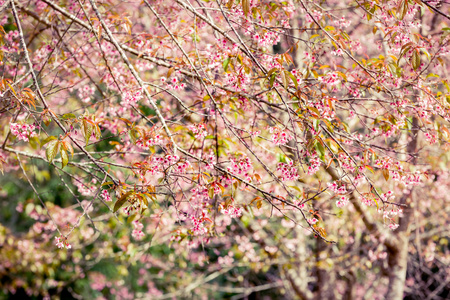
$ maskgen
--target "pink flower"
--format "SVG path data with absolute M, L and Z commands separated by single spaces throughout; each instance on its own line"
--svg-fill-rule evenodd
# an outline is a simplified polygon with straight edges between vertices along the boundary
M 397 229 L 399 226 L 399 224 L 394 223 L 390 223 L 389 226 L 390 229 L 393 230 Z
M 279 163 L 277 167 L 277 171 L 281 173 L 281 179 L 282 181 L 293 180 L 297 180 L 299 177 L 297 169 L 294 165 L 292 161 L 287 162 L 289 163 Z
M 10 123 L 10 129 L 12 134 L 17 137 L 19 141 L 22 140 L 26 142 L 28 142 L 30 137 L 32 137 L 38 135 L 34 131 L 36 127 L 35 125 L 31 124 L 26 124 Z
M 347 205 L 348 203 L 348 198 L 347 200 L 345 196 L 343 196 L 337 201 L 336 202 L 336 206 L 339 208 L 341 208 Z
M 103 190 L 101 194 L 101 196 L 105 202 L 111 202 L 112 200 L 112 199 L 107 190 Z
M 136 240 L 142 240 L 145 235 L 142 230 L 144 226 L 144 225 L 137 220 L 136 220 L 132 222 L 134 229 L 132 232 L 132 237 Z
M 71 245 L 67 242 L 67 238 L 62 236 L 58 237 L 55 237 L 56 242 L 56 246 L 60 249 L 66 247 L 66 249 L 71 249 Z
M 242 208 L 238 208 L 232 205 L 230 205 L 225 209 L 222 204 L 219 208 L 220 209 L 220 213 L 221 211 L 224 215 L 228 215 L 231 218 L 237 218 L 241 216 L 243 212 L 243 210 Z
M 195 124 L 191 125 L 188 127 L 190 131 L 191 131 L 195 134 L 195 138 L 199 138 L 199 139 L 203 138 L 207 136 L 207 132 L 206 129 L 205 124 L 201 123 L 199 124 Z
M 308 218 L 308 223 L 312 225 L 318 222 L 318 219 L 316 218 L 310 218 L 309 220 Z
M 338 56 L 342 56 L 343 54 L 342 48 L 341 50 L 340 48 L 336 50 L 331 52 L 332 55 Z
M 286 144 L 291 140 L 294 138 L 289 134 L 285 132 L 281 129 L 277 127 L 271 127 L 270 129 L 269 127 L 269 132 L 272 133 L 272 138 L 271 136 L 272 142 L 276 145 L 282 145 Z
M 143 224 L 141 223 L 137 220 L 135 220 L 134 222 L 133 220 L 133 225 L 135 229 L 140 230 L 144 229 L 143 228 Z
M 132 232 L 132 235 L 134 239 L 139 241 L 142 240 L 145 235 L 144 234 L 141 230 L 134 229 Z

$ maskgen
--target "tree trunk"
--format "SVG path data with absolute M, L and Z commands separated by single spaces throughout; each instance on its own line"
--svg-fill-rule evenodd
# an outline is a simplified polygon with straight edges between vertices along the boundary
M 389 279 L 388 291 L 386 295 L 386 299 L 393 300 L 399 300 L 403 299 L 403 295 L 405 282 L 406 278 L 407 262 L 408 254 L 408 245 L 409 235 L 402 234 L 398 236 L 398 238 L 396 246 L 388 250 Z
M 388 290 L 386 295 L 386 299 L 393 300 L 399 300 L 403 299 L 404 288 L 405 284 L 408 258 L 408 253 L 410 230 L 410 225 L 413 218 L 415 201 L 415 192 L 412 188 L 409 195 L 405 195 L 399 200 L 400 204 L 405 204 L 408 206 L 404 209 L 403 216 L 399 220 L 399 226 L 388 241 L 384 244 L 386 244 L 388 256 L 388 273 L 389 281 Z M 415 165 L 417 161 L 418 135 L 418 130 L 419 126 L 417 118 L 413 118 L 412 127 L 413 138 L 408 145 L 407 151 L 411 157 L 411 163 Z
M 309 300 L 313 298 L 312 294 L 308 287 L 309 280 L 308 277 L 308 268 L 310 265 L 308 262 L 307 245 L 305 235 L 303 229 L 298 225 L 294 230 L 294 235 L 297 241 L 297 246 L 296 250 L 294 254 L 296 259 L 296 268 L 291 269 L 288 275 L 291 286 L 294 291 L 299 298 L 303 300 Z
M 390 244 L 387 244 L 388 260 L 388 272 L 389 280 L 388 291 L 385 299 L 394 300 L 399 300 L 403 299 L 403 295 L 406 277 L 408 257 L 408 253 L 410 230 L 410 225 L 414 212 L 411 206 L 414 201 L 415 192 L 412 190 L 410 195 L 405 197 L 408 201 L 405 201 L 409 208 L 405 209 L 404 216 L 400 219 L 400 223 L 396 233 L 393 237 L 394 243 Z
M 318 291 L 317 289 L 316 299 L 320 300 L 324 299 L 331 300 L 335 300 L 334 288 L 335 280 L 335 272 L 331 272 L 330 268 L 327 264 L 327 259 L 330 246 L 320 238 L 317 238 L 316 258 L 317 278 L 317 283 Z
M 356 281 L 356 276 L 355 274 L 351 269 L 347 275 L 346 280 L 346 282 L 347 284 L 345 292 L 342 298 L 344 300 L 350 300 L 355 299 L 356 287 L 355 285 Z

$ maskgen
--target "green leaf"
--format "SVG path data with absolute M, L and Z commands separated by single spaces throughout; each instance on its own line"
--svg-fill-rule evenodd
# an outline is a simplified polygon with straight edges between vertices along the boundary
M 349 128 L 347 124 L 343 122 L 341 122 L 341 123 L 344 128 L 346 132 L 350 133 L 350 132 Z
M 338 153 L 339 152 L 339 148 L 336 142 L 332 141 L 328 141 L 330 142 L 328 143 L 330 148 L 334 153 Z
M 128 133 L 129 136 L 132 143 L 135 144 L 138 137 L 138 133 L 135 129 L 131 129 Z
M 272 88 L 276 77 L 276 75 L 277 74 L 273 73 L 270 78 L 269 83 L 269 87 Z
M 281 77 L 283 85 L 287 90 L 288 87 L 288 80 L 286 76 L 285 72 L 282 71 L 281 73 Z
M 62 115 L 61 119 L 63 120 L 76 119 L 76 115 L 75 115 L 72 113 L 69 113 Z
M 432 73 L 430 73 L 425 77 L 427 78 L 431 77 L 435 77 L 439 78 L 440 76 L 436 74 Z
M 318 154 L 319 154 L 319 158 L 323 161 L 325 156 L 325 150 L 321 142 L 319 141 L 318 141 L 315 146 Z
M 308 106 L 308 109 L 313 112 L 318 116 L 316 117 L 320 117 L 321 115 L 318 109 L 314 107 L 310 106 Z M 317 128 L 316 131 L 318 130 Z
M 250 10 L 250 4 L 249 0 L 242 0 L 242 8 L 245 16 L 247 17 L 248 14 Z
M 31 146 L 33 149 L 37 149 L 37 148 L 39 144 L 39 140 L 37 136 L 34 136 L 29 138 L 29 142 Z
M 374 202 L 376 203 L 377 209 L 379 209 L 378 200 L 377 202 L 376 197 L 373 197 Z
M 298 191 L 298 192 L 302 194 L 303 193 L 302 189 L 301 189 L 297 186 L 289 186 L 289 187 L 294 189 Z
M 128 224 L 132 224 L 131 223 L 135 218 L 136 220 L 137 214 L 135 214 L 131 215 L 130 217 L 128 217 L 127 222 Z
M 230 57 L 227 57 L 223 62 L 223 68 L 226 73 L 230 62 Z
M 46 154 L 47 160 L 51 163 L 56 156 L 59 151 L 60 142 L 57 140 L 51 140 L 47 146 L 46 150 Z
M 62 168 L 63 168 L 68 164 L 69 160 L 68 154 L 67 151 L 63 150 L 60 151 L 62 163 Z
M 316 132 L 319 132 L 320 126 L 320 120 L 318 119 L 314 119 L 313 123 L 313 127 Z
M 143 195 L 147 196 L 143 198 L 145 198 L 145 203 L 144 203 L 148 208 L 149 206 L 147 198 L 148 199 L 149 199 L 155 203 L 156 198 L 154 194 L 144 193 L 143 194 Z
M 404 0 L 400 6 L 403 6 L 400 9 L 399 16 L 400 20 L 403 20 L 408 10 L 408 1 L 406 0 Z
M 127 200 L 130 195 L 133 194 L 133 191 L 129 191 L 120 197 L 115 204 L 114 207 L 113 211 L 115 212 L 123 206 Z
M 296 77 L 291 73 L 287 71 L 285 71 L 288 76 L 290 77 L 294 84 L 297 89 L 298 87 L 298 83 Z
M 49 136 L 40 143 L 41 147 L 48 143 L 49 142 L 53 140 L 54 140 L 58 139 L 54 136 Z
M 412 65 L 414 70 L 417 70 L 419 68 L 420 64 L 420 55 L 418 50 L 415 50 L 413 53 L 411 60 Z
M 69 154 L 70 152 L 73 160 L 74 153 L 74 150 L 72 146 L 69 142 L 65 141 L 64 141 L 61 143 L 64 150 L 68 151 Z
M 267 74 L 267 76 L 270 76 L 271 75 L 278 70 L 277 68 L 273 68 L 270 70 L 269 71 Z
M 94 132 L 95 137 L 98 139 L 102 138 L 101 137 L 101 131 L 99 126 L 98 125 L 97 123 L 94 127 L 95 131 Z
M 258 200 L 256 205 L 259 210 L 261 208 L 263 203 L 262 204 L 262 200 Z
M 364 167 L 366 168 L 373 173 L 374 173 L 374 171 L 372 167 L 367 165 Z
M 287 162 L 286 160 L 286 156 L 280 153 L 277 153 L 276 155 L 278 163 L 279 162 L 285 163 Z
M 407 53 L 408 53 L 411 48 L 411 45 L 408 45 L 412 43 L 410 43 L 407 44 L 403 46 L 399 56 L 398 59 L 398 63 L 402 57 Z
M 83 120 L 82 125 L 82 132 L 85 138 L 86 145 L 88 145 L 90 137 L 91 137 L 92 133 L 92 125 L 85 120 Z

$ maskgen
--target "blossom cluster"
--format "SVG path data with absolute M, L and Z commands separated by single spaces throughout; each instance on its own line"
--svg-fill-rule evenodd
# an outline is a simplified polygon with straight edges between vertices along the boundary
M 230 166 L 226 169 L 230 172 L 236 175 L 240 175 L 244 177 L 247 181 L 251 181 L 251 177 L 250 172 L 253 168 L 252 163 L 248 157 L 243 157 L 239 159 L 231 158 L 230 161 Z
M 152 158 L 152 162 L 155 162 L 160 164 L 165 167 L 167 167 L 173 165 L 177 162 L 179 161 L 179 156 L 175 155 L 167 155 L 163 157 L 154 157 Z
M 208 162 L 207 163 L 205 167 L 206 170 L 210 170 L 214 169 L 214 164 L 215 166 L 216 162 L 217 159 L 215 154 L 211 149 L 207 155 L 206 153 L 206 158 L 204 159 Z
M 292 160 L 291 160 L 287 163 L 279 163 L 277 167 L 277 171 L 281 173 L 281 177 L 280 177 L 282 181 L 292 180 L 296 180 L 299 178 L 298 171 Z
M 336 202 L 336 206 L 339 208 L 341 208 L 345 206 L 349 203 L 348 199 L 344 196 L 341 196 Z
M 391 201 L 395 198 L 394 193 L 391 191 L 389 191 L 386 193 L 381 194 L 381 199 L 384 201 L 390 200 Z
M 334 183 L 327 183 L 328 189 L 333 192 L 337 194 L 343 195 L 341 194 L 346 194 L 347 192 L 345 185 L 339 186 L 337 182 L 332 182 Z
M 67 242 L 67 238 L 61 236 L 59 237 L 55 237 L 56 245 L 59 249 L 66 247 L 64 248 L 68 249 L 71 249 L 71 245 Z
M 221 204 L 219 207 L 220 212 L 232 218 L 237 218 L 241 216 L 243 212 L 243 210 L 242 208 L 238 208 L 232 205 L 228 205 L 226 208 Z
M 112 200 L 112 199 L 107 190 L 106 189 L 102 191 L 101 194 L 102 199 L 106 202 L 111 202 Z
M 310 218 L 309 220 L 308 218 L 308 223 L 312 225 L 316 224 L 318 221 L 318 219 L 316 218 Z
M 85 184 L 80 180 L 73 180 L 73 184 L 77 187 L 79 193 L 84 196 L 93 196 L 95 193 L 97 189 L 95 185 L 96 185 L 97 181 L 96 179 L 92 179 L 91 183 L 92 185 L 90 186 L 86 184 Z
M 310 165 L 308 167 L 308 172 L 307 170 L 308 175 L 312 175 L 316 173 L 319 169 L 322 162 L 319 157 L 315 156 L 310 159 Z
M 132 106 L 134 105 L 143 98 L 142 92 L 139 90 L 135 91 L 128 91 L 123 94 L 122 97 L 121 105 L 125 107 Z
M 347 28 L 350 24 L 352 22 L 348 20 L 347 21 L 345 17 L 341 17 L 341 19 L 337 20 L 334 21 L 335 25 L 339 27 L 345 29 L 343 28 Z
M 161 135 L 157 134 L 156 134 L 151 137 L 147 138 L 141 138 L 137 140 L 135 144 L 142 149 L 146 149 L 145 150 L 152 146 L 157 145 L 161 145 L 163 141 Z
M 269 130 L 270 133 L 272 133 L 271 139 L 274 144 L 277 145 L 284 145 L 288 143 L 289 141 L 293 139 L 293 137 L 289 134 L 285 132 L 281 129 L 278 127 L 270 127 Z
M 178 174 L 182 173 L 186 173 L 191 166 L 190 162 L 187 160 L 180 160 L 179 156 L 175 155 L 167 155 L 165 156 L 156 156 L 150 157 L 146 160 L 142 162 L 138 162 L 134 164 L 136 168 L 135 174 L 139 177 L 139 180 L 143 182 L 147 182 L 152 179 L 147 177 L 147 174 L 155 175 L 164 173 L 169 167 L 171 171 Z
M 191 216 L 190 221 L 191 219 L 192 225 L 192 231 L 194 236 L 205 235 L 208 231 L 208 230 L 204 225 L 204 219 L 203 217 L 197 218 L 195 216 Z M 205 212 L 203 212 L 203 215 L 205 215 Z
M 222 265 L 232 265 L 233 261 L 234 263 L 234 259 L 233 257 L 234 255 L 232 251 L 229 251 L 227 255 L 223 256 L 219 256 L 218 261 L 219 264 Z
M 199 123 L 201 124 L 195 124 L 191 125 L 188 127 L 190 131 L 191 131 L 194 133 L 195 137 L 196 138 L 200 139 L 206 137 L 207 135 L 206 127 L 204 123 Z
M 341 162 L 342 168 L 346 170 L 351 172 L 355 172 L 355 165 L 351 158 L 344 153 L 339 153 L 339 161 Z
M 323 76 L 319 77 L 318 80 L 323 83 L 329 86 L 334 86 L 339 84 L 340 83 L 339 74 L 336 72 L 331 72 Z
M 183 83 L 179 83 L 179 79 L 177 77 L 173 77 L 170 79 L 165 78 L 167 77 L 160 77 L 161 83 L 165 83 L 167 89 L 177 90 L 181 90 L 185 88 L 185 84 Z M 177 72 L 178 74 L 180 73 L 178 72 Z
M 192 196 L 191 197 L 190 201 L 193 208 L 199 208 L 203 207 L 204 203 L 209 200 L 208 188 L 204 186 L 200 185 L 197 186 L 191 189 Z
M 37 135 L 35 131 L 36 127 L 34 124 L 26 124 L 10 123 L 10 129 L 12 134 L 18 138 L 18 140 L 22 140 L 26 142 L 28 142 L 30 137 L 33 137 Z
M 132 222 L 134 228 L 132 232 L 132 237 L 136 240 L 142 240 L 145 235 L 142 230 L 144 225 L 137 220 L 136 220 Z
M 84 87 L 77 90 L 77 95 L 81 100 L 81 101 L 85 103 L 89 102 L 91 97 L 94 95 L 95 91 L 95 87 L 93 86 L 85 85 Z
M 360 194 L 359 199 L 361 202 L 362 203 L 367 206 L 371 206 L 376 204 L 376 203 L 373 198 L 374 197 L 369 197 L 366 195 L 361 195 Z
M 142 211 L 142 209 L 147 208 L 146 204 L 138 198 L 134 196 L 132 196 L 127 198 L 127 202 L 129 205 L 123 208 L 123 212 L 128 216 L 132 215 L 134 213 L 139 212 L 139 210 Z
M 343 52 L 341 48 L 339 48 L 333 51 L 331 51 L 331 54 L 335 56 L 343 56 Z
M 280 35 L 277 33 L 272 31 L 268 31 L 263 34 L 255 33 L 252 37 L 258 44 L 261 47 L 266 47 L 270 46 L 275 45 L 280 41 Z

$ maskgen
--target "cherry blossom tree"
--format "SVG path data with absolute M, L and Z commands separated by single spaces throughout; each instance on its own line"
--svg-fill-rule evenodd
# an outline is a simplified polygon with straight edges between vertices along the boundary
M 398 0 L 351 1 L 261 0 L 129 0 L 0 0 L 0 164 L 4 212 L 0 228 L 2 293 L 43 297 L 162 299 L 185 297 L 247 297 L 251 294 L 306 299 L 404 299 L 441 299 L 450 295 L 448 237 L 450 104 L 448 56 L 450 52 L 450 5 L 444 1 Z

